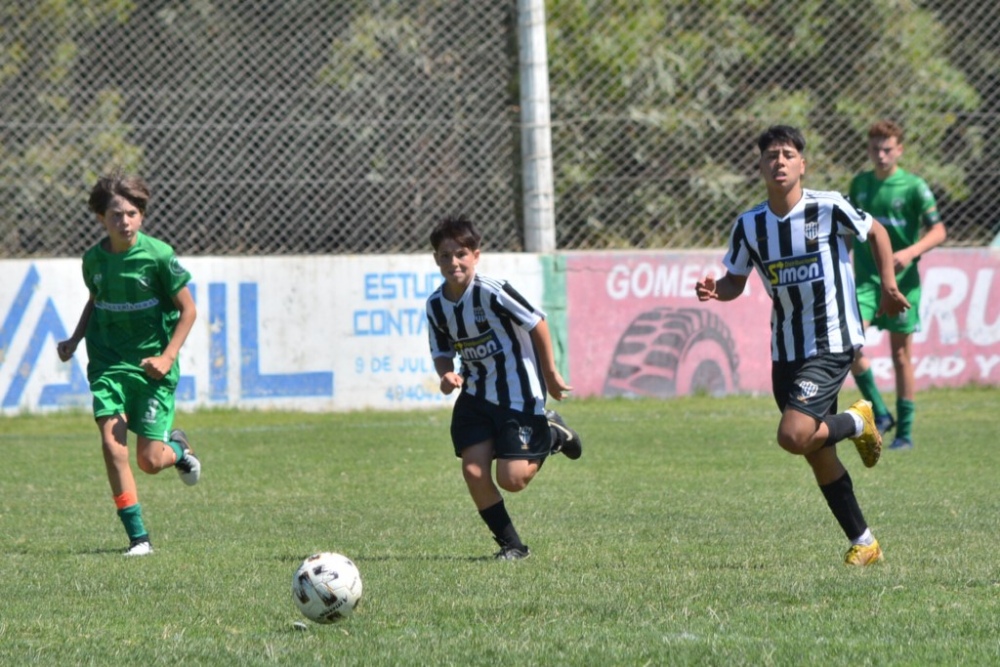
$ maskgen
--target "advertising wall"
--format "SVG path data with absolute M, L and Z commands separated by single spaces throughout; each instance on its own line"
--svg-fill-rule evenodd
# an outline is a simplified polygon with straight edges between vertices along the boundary
M 252 409 L 283 408 L 305 410 L 395 409 L 442 405 L 455 398 L 441 395 L 428 350 L 424 302 L 442 279 L 429 253 L 417 256 L 200 258 L 180 259 L 194 277 L 191 286 L 198 308 L 199 318 L 180 355 L 182 375 L 177 394 L 179 407 L 213 406 Z M 56 344 L 73 332 L 87 297 L 78 259 L 35 261 L 7 260 L 0 263 L 0 412 L 43 411 L 69 406 L 90 407 L 84 344 L 70 363 L 62 363 L 56 353 Z M 544 295 L 544 273 L 538 256 L 518 254 L 483 254 L 479 272 L 509 279 L 524 296 L 541 308 Z
M 424 301 L 442 280 L 429 255 L 338 257 L 181 258 L 194 277 L 191 287 L 199 310 L 198 321 L 181 354 L 182 376 L 178 390 L 179 407 L 284 408 L 302 410 L 404 409 L 447 405 L 455 398 L 441 395 L 428 351 Z M 523 254 L 483 254 L 480 273 L 508 279 L 528 300 L 547 311 L 560 364 L 578 396 L 678 396 L 694 391 L 770 393 L 769 323 L 770 303 L 757 276 L 751 277 L 746 294 L 731 303 L 699 303 L 694 295 L 694 283 L 708 272 L 722 275 L 721 252 L 562 253 L 552 257 Z M 54 346 L 73 331 L 86 298 L 78 259 L 0 261 L 0 414 L 90 406 L 84 345 L 70 363 L 59 362 Z M 923 259 L 922 331 L 914 336 L 914 351 L 918 388 L 976 383 L 1000 386 L 1000 249 L 938 249 Z M 867 348 L 879 386 L 888 391 L 894 388 L 888 336 L 871 329 Z
M 694 285 L 706 273 L 722 276 L 721 251 L 709 252 L 572 253 L 566 256 L 570 373 L 576 395 L 618 396 L 623 395 L 670 397 L 700 390 L 717 393 L 746 392 L 770 393 L 770 302 L 757 276 L 750 277 L 746 293 L 735 301 L 700 303 L 695 296 Z M 923 296 L 920 304 L 923 329 L 914 336 L 913 353 L 918 387 L 963 385 L 969 383 L 1000 384 L 1000 252 L 996 249 L 937 249 L 922 260 Z M 890 391 L 895 388 L 887 334 L 869 330 L 866 348 L 880 387 Z

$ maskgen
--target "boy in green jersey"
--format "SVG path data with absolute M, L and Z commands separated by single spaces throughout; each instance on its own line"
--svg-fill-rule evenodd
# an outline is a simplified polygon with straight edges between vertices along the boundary
M 913 333 L 919 329 L 920 280 L 918 262 L 921 256 L 943 242 L 946 237 L 946 229 L 940 218 L 934 196 L 924 180 L 900 168 L 897 163 L 903 152 L 904 133 L 901 127 L 892 121 L 883 120 L 871 125 L 868 134 L 868 154 L 875 169 L 858 174 L 850 185 L 850 198 L 854 204 L 879 220 L 889 233 L 898 286 L 913 307 L 895 317 L 875 316 L 880 290 L 880 281 L 871 253 L 855 241 L 854 260 L 860 310 L 865 327 L 872 325 L 889 332 L 896 384 L 896 419 L 892 416 L 876 386 L 869 360 L 859 351 L 852 367 L 852 373 L 862 395 L 873 404 L 877 426 L 882 433 L 896 426 L 896 437 L 888 449 L 903 450 L 913 448 L 912 428 L 915 414 L 915 381 L 912 353 Z
M 87 373 L 93 400 L 93 410 L 102 441 L 103 455 L 115 505 L 131 543 L 124 554 L 134 557 L 153 552 L 148 533 L 144 525 L 127 446 L 127 431 L 137 434 L 136 457 L 140 470 L 151 475 L 173 465 L 187 485 L 196 484 L 202 467 L 182 430 L 173 428 L 176 389 L 179 376 L 178 354 L 194 323 L 197 311 L 189 288 L 190 274 L 180 265 L 171 246 L 140 232 L 151 190 L 142 178 L 115 172 L 98 180 L 91 192 L 88 204 L 108 233 L 106 237 L 83 255 L 83 277 L 90 294 L 73 335 L 56 346 L 61 360 L 68 361 L 85 338 L 88 357 Z

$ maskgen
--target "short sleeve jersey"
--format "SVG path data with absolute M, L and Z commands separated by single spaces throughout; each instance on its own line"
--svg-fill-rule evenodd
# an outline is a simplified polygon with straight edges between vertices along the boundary
M 858 174 L 852 181 L 849 195 L 852 202 L 878 220 L 887 230 L 893 251 L 897 251 L 913 245 L 920 239 L 922 226 L 930 226 L 941 222 L 935 198 L 926 182 L 917 176 L 898 168 L 887 179 L 879 181 L 872 170 Z M 858 282 L 881 282 L 870 250 L 856 243 L 854 259 Z M 896 280 L 903 282 L 909 272 L 919 270 L 914 262 L 898 275 Z
M 734 225 L 724 263 L 728 271 L 736 275 L 747 276 L 756 269 L 771 300 L 772 359 L 776 361 L 798 361 L 822 354 L 846 352 L 863 345 L 864 337 L 856 296 L 854 278 L 846 237 L 853 236 L 865 241 L 873 220 L 871 216 L 857 209 L 838 193 L 804 190 L 802 198 L 784 218 L 777 217 L 765 202 L 739 216 Z
M 460 356 L 464 392 L 499 406 L 531 414 L 543 415 L 546 392 L 530 332 L 545 317 L 545 313 L 536 309 L 507 282 L 477 275 L 460 299 L 454 302 L 445 297 L 441 286 L 427 299 L 426 310 L 429 326 L 429 341 L 432 358 Z
M 134 246 L 124 253 L 113 253 L 104 249 L 100 243 L 90 248 L 83 256 L 83 278 L 94 300 L 94 307 L 85 334 L 89 361 L 88 376 L 91 381 L 107 371 L 143 372 L 139 363 L 143 358 L 160 355 L 167 346 L 179 318 L 179 312 L 171 299 L 191 280 L 191 274 L 181 266 L 171 246 L 140 232 Z M 165 381 L 176 382 L 179 375 L 179 365 L 176 361 Z

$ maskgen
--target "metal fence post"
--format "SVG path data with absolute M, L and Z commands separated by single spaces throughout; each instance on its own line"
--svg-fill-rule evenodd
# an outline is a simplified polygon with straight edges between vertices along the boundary
M 544 0 L 518 0 L 518 24 L 522 151 L 523 173 L 524 246 L 527 252 L 550 252 L 556 249 L 554 214 L 554 196 L 549 87 Z

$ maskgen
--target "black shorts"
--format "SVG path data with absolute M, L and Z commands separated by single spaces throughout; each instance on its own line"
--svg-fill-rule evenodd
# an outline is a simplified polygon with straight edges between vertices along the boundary
M 544 459 L 550 452 L 552 441 L 546 416 L 525 413 L 501 407 L 484 400 L 462 392 L 454 406 L 451 425 L 451 435 L 456 456 L 461 456 L 461 451 L 466 447 L 489 440 L 494 440 L 494 457 L 501 459 Z
M 779 408 L 783 413 L 786 407 L 790 407 L 821 420 L 829 414 L 834 414 L 838 411 L 837 398 L 840 390 L 850 370 L 855 355 L 853 350 L 845 353 L 830 353 L 795 362 L 772 362 L 772 382 L 773 394 Z

